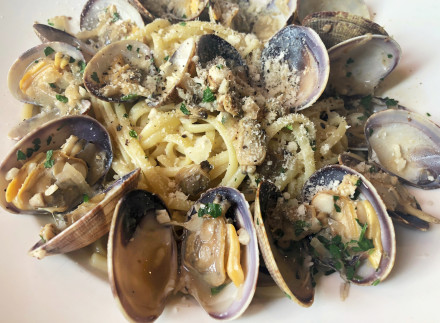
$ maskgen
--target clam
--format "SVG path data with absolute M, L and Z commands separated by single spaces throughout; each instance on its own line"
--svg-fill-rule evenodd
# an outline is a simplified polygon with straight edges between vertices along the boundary
M 79 86 L 82 83 L 81 72 L 85 66 L 85 59 L 81 52 L 77 48 L 65 43 L 57 42 L 48 42 L 32 48 L 27 51 L 18 58 L 11 67 L 8 74 L 8 87 L 13 96 L 20 101 L 36 105 L 51 106 L 63 111 L 75 108 L 77 100 L 66 101 L 66 89 L 75 85 Z
M 20 141 L 6 157 L 0 166 L 0 186 L 5 193 L 0 196 L 0 205 L 10 212 L 30 214 L 50 214 L 56 212 L 67 212 L 83 201 L 84 196 L 93 196 L 103 181 L 106 174 L 110 168 L 113 156 L 109 134 L 98 121 L 86 116 L 67 116 L 47 123 L 42 127 L 31 132 Z
M 386 76 L 390 74 L 400 60 L 401 50 L 399 45 L 394 40 L 387 36 L 367 34 L 359 37 L 352 38 L 336 45 L 329 49 L 328 53 L 330 60 L 330 67 L 332 71 L 329 81 L 329 86 L 330 90 L 334 90 L 337 94 L 350 96 L 355 95 L 371 95 L 377 86 Z
M 288 21 L 293 15 L 296 9 L 296 0 L 278 1 L 271 0 L 269 1 L 216 1 L 210 0 L 210 5 L 209 12 L 211 20 L 218 22 L 227 27 L 230 27 L 240 32 L 250 33 L 254 33 L 260 40 L 264 42 L 268 40 L 286 25 Z
M 85 5 L 81 13 L 80 20 L 80 26 L 81 32 L 76 36 L 80 39 L 98 50 L 104 46 L 117 41 L 125 39 L 131 33 L 145 26 L 142 18 L 138 11 L 127 0 L 89 0 Z
M 378 167 L 371 163 L 369 163 L 359 156 L 352 153 L 344 153 L 339 156 L 339 163 L 354 169 L 359 172 L 369 180 L 374 186 L 378 192 L 386 206 L 388 214 L 396 221 L 403 224 L 422 231 L 426 231 L 429 227 L 429 223 L 440 223 L 440 219 L 432 216 L 424 212 L 421 208 L 414 196 L 413 197 L 401 182 L 395 177 L 383 171 Z
M 347 12 L 351 14 L 363 17 L 370 20 L 370 14 L 367 6 L 363 0 L 334 0 L 330 1 L 318 0 L 297 0 L 297 10 L 296 14 L 300 23 L 302 23 L 305 17 L 313 13 L 319 12 L 338 11 Z
M 149 47 L 141 42 L 130 40 L 124 40 L 112 43 L 99 51 L 88 64 L 84 72 L 84 84 L 91 94 L 103 100 L 111 102 L 120 102 L 133 101 L 140 97 L 152 97 L 156 92 L 159 74 L 154 64 L 152 53 Z
M 367 139 L 369 147 L 369 159 L 386 171 L 398 177 L 406 183 L 424 189 L 434 189 L 440 187 L 440 131 L 439 127 L 428 119 L 418 114 L 402 110 L 389 110 L 376 113 L 368 119 L 365 125 L 365 135 Z
M 70 252 L 85 247 L 108 233 L 116 204 L 125 193 L 133 189 L 137 186 L 137 180 L 140 174 L 140 169 L 136 169 L 117 180 L 101 191 L 88 201 L 85 201 L 74 210 L 64 214 L 57 215 L 58 221 L 61 215 L 62 221 L 67 223 L 67 228 L 61 227 L 62 231 L 49 239 L 44 236 L 46 230 L 53 230 L 58 231 L 58 228 L 50 224 L 45 226 L 42 231 L 41 240 L 34 245 L 29 252 L 30 255 L 40 259 L 46 256 Z M 62 223 L 63 227 L 66 224 Z
M 193 20 L 200 17 L 206 8 L 209 0 L 177 0 L 167 1 L 161 0 L 157 1 L 147 0 L 130 0 L 130 3 L 138 9 L 138 10 L 146 20 L 151 21 L 157 18 L 168 19 L 172 21 L 180 21 Z
M 351 38 L 357 37 L 368 33 L 388 36 L 387 32 L 379 25 L 363 17 L 351 14 L 347 12 L 335 11 L 337 12 L 319 12 L 313 13 L 304 18 L 302 22 L 303 26 L 311 28 L 316 31 L 328 49 L 338 44 Z
M 310 28 L 299 26 L 289 25 L 273 36 L 267 43 L 262 53 L 262 71 L 263 79 L 267 92 L 270 97 L 277 97 L 283 105 L 289 107 L 293 110 L 299 110 L 307 108 L 315 102 L 322 93 L 327 83 L 329 75 L 329 59 L 324 45 L 317 34 Z
M 96 50 L 74 36 L 69 33 L 59 29 L 53 27 L 48 25 L 40 24 L 36 23 L 33 26 L 35 32 L 38 37 L 43 43 L 52 42 L 59 42 L 66 43 L 80 50 L 83 55 L 86 62 L 87 62 L 96 54 Z
M 393 267 L 395 255 L 395 242 L 394 229 L 385 207 L 377 192 L 368 180 L 359 173 L 345 166 L 332 165 L 323 168 L 313 174 L 304 185 L 302 194 L 303 204 L 299 204 L 296 200 L 285 200 L 274 184 L 267 182 L 260 183 L 255 206 L 255 223 L 261 251 L 268 269 L 278 286 L 292 299 L 304 307 L 313 304 L 314 292 L 313 267 L 329 271 L 339 271 L 344 280 L 360 285 L 372 285 L 386 278 Z
M 336 265 L 337 261 L 324 250 L 318 252 L 319 256 L 314 260 L 325 267 L 340 271 L 347 280 L 359 285 L 372 285 L 384 280 L 392 270 L 394 263 L 396 251 L 395 233 L 392 222 L 386 211 L 386 207 L 376 189 L 363 175 L 348 167 L 340 165 L 331 165 L 320 169 L 311 176 L 304 185 L 302 194 L 303 200 L 308 202 L 320 212 L 331 212 L 328 222 L 331 233 L 327 238 L 331 239 L 329 245 L 337 244 L 334 240 L 339 236 L 340 242 L 347 243 L 346 239 L 350 239 L 348 245 L 354 243 L 352 249 L 347 251 L 356 253 L 348 263 L 351 267 L 343 264 L 341 268 Z M 309 242 L 315 250 L 323 245 L 328 250 L 328 241 L 319 237 L 323 230 Z M 352 235 L 360 231 L 358 236 Z M 356 255 L 357 251 L 363 252 Z M 322 215 L 318 213 L 318 218 Z
M 155 195 L 145 191 L 138 190 L 130 192 L 118 203 L 111 227 L 109 241 L 109 277 L 113 293 L 125 316 L 130 320 L 140 322 L 154 321 L 162 312 L 168 295 L 181 289 L 194 296 L 210 316 L 219 319 L 233 319 L 242 314 L 249 304 L 255 291 L 258 269 L 258 250 L 256 238 L 248 205 L 241 193 L 232 188 L 220 187 L 206 192 L 188 213 L 188 221 L 181 225 L 185 227 L 179 252 L 170 224 L 180 225 L 169 221 L 169 214 L 163 202 Z M 177 258 L 180 251 L 180 270 Z M 150 275 L 143 275 L 146 270 Z

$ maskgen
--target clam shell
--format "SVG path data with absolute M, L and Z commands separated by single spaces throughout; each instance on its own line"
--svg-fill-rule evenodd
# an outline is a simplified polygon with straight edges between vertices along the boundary
M 306 16 L 316 12 L 333 11 L 341 11 L 350 13 L 356 15 L 361 16 L 367 19 L 370 19 L 370 14 L 367 6 L 363 0 L 333 0 L 329 1 L 321 0 L 297 0 L 297 16 L 299 21 L 302 22 Z
M 270 215 L 269 211 L 275 208 L 277 200 L 282 195 L 275 185 L 266 181 L 262 181 L 259 185 L 256 197 L 254 216 L 254 223 L 258 238 L 260 249 L 267 268 L 270 274 L 276 283 L 285 294 L 301 306 L 308 307 L 312 305 L 314 300 L 314 290 L 309 269 L 302 266 L 296 261 L 290 261 L 298 257 L 304 257 L 304 251 L 300 248 L 295 249 L 292 254 L 286 255 L 279 250 L 274 241 L 271 230 L 264 220 Z
M 86 63 L 95 55 L 96 51 L 90 46 L 80 40 L 74 36 L 66 32 L 56 28 L 47 25 L 41 24 L 34 24 L 33 27 L 34 31 L 38 37 L 43 43 L 52 42 L 60 42 L 68 44 L 80 50 L 84 56 Z
M 50 255 L 66 253 L 82 248 L 97 240 L 109 232 L 111 220 L 113 216 L 113 212 L 117 203 L 124 194 L 137 186 L 137 180 L 140 174 L 140 169 L 136 169 L 119 179 L 102 192 L 106 194 L 105 198 L 85 214 L 77 221 L 50 240 L 46 242 L 40 241 L 31 248 L 29 254 L 39 259 Z
M 304 18 L 302 22 L 303 26 L 311 28 L 316 31 L 327 48 L 331 48 L 337 44 L 352 38 L 367 34 L 368 33 L 388 36 L 387 32 L 379 25 L 363 17 L 350 14 L 350 13 L 338 11 L 339 12 L 319 12 L 313 13 Z
M 47 123 L 40 128 L 36 129 L 19 141 L 3 161 L 0 167 L 0 189 L 5 192 L 9 182 L 5 178 L 8 171 L 15 167 L 19 168 L 27 161 L 19 161 L 17 157 L 18 150 L 25 152 L 35 146 L 34 142 L 36 139 L 40 140 L 41 149 L 37 152 L 58 149 L 71 135 L 75 135 L 79 138 L 94 143 L 97 147 L 106 152 L 106 164 L 102 174 L 99 174 L 96 183 L 92 183 L 93 187 L 97 188 L 102 182 L 111 165 L 113 156 L 110 137 L 107 131 L 99 122 L 92 118 L 87 116 L 66 116 Z M 9 212 L 17 213 L 38 214 L 48 214 L 48 212 L 42 210 L 24 211 L 17 208 L 11 203 L 6 202 L 5 193 L 0 195 L 0 205 Z
M 386 210 L 386 207 L 375 188 L 363 175 L 348 167 L 341 165 L 330 165 L 320 169 L 311 176 L 306 182 L 302 191 L 303 201 L 309 201 L 316 193 L 318 188 L 324 189 L 327 187 L 332 187 L 333 184 L 342 182 L 344 176 L 348 174 L 358 176 L 362 182 L 359 188 L 361 195 L 370 202 L 378 217 L 381 233 L 381 239 L 383 250 L 383 255 L 380 261 L 378 269 L 371 272 L 362 278 L 353 278 L 352 282 L 358 285 L 369 285 L 378 280 L 382 281 L 388 276 L 392 269 L 394 264 L 396 252 L 396 246 L 394 226 Z
M 334 90 L 337 94 L 350 96 L 355 95 L 371 95 L 379 83 L 392 72 L 400 60 L 401 52 L 400 46 L 394 40 L 387 36 L 366 34 L 358 37 L 352 38 L 336 45 L 329 49 L 328 53 L 330 60 L 330 68 L 333 72 L 331 73 L 328 86 L 330 90 Z
M 320 96 L 324 90 L 329 76 L 329 58 L 324 45 L 316 32 L 309 28 L 300 26 L 290 25 L 281 30 L 270 39 L 265 46 L 262 53 L 262 65 L 264 66 L 265 62 L 271 59 L 278 60 L 282 55 L 282 61 L 287 63 L 291 71 L 298 71 L 299 77 L 299 91 L 294 103 L 289 104 L 294 110 L 302 110 L 312 105 Z M 293 83 L 286 85 L 286 92 L 297 92 Z M 267 85 L 268 74 L 271 72 L 263 69 L 263 77 Z
M 177 12 L 177 10 L 187 7 L 188 0 L 179 3 L 179 6 L 176 6 L 172 9 L 169 8 L 170 1 L 160 0 L 156 1 L 148 0 L 129 0 L 132 5 L 137 8 L 140 13 L 146 20 L 150 22 L 157 18 L 168 19 L 173 22 L 193 20 L 201 17 L 204 13 L 208 4 L 208 0 L 192 1 L 191 6 L 197 3 L 198 10 L 191 15 L 186 15 L 186 14 Z
M 365 125 L 365 133 L 369 146 L 369 159 L 386 171 L 398 177 L 408 184 L 424 189 L 433 189 L 440 188 L 440 128 L 428 119 L 418 114 L 412 112 L 401 110 L 388 110 L 373 114 L 367 121 Z
M 115 210 L 111 226 L 108 244 L 108 271 L 110 283 L 114 297 L 124 315 L 128 320 L 138 322 L 152 322 L 163 312 L 167 296 L 173 291 L 177 278 L 177 248 L 171 227 L 159 224 L 156 219 L 157 211 L 168 212 L 163 202 L 156 195 L 140 190 L 134 190 L 123 197 L 119 202 Z M 149 275 L 144 276 L 145 270 L 149 270 Z
M 39 105 L 40 104 L 22 92 L 19 87 L 19 83 L 29 66 L 40 59 L 46 57 L 44 50 L 48 47 L 52 48 L 55 52 L 47 56 L 53 56 L 57 51 L 68 55 L 72 58 L 76 60 L 76 62 L 85 61 L 85 59 L 81 52 L 75 47 L 65 43 L 59 42 L 49 42 L 34 47 L 28 50 L 19 57 L 10 68 L 8 75 L 8 85 L 10 93 L 18 100 L 24 102 Z

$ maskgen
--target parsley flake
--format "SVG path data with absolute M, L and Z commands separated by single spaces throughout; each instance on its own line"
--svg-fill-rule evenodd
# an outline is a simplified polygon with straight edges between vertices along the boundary
M 129 131 L 129 133 L 130 137 L 134 138 L 138 138 L 138 135 L 136 131 L 132 129 Z
M 387 56 L 388 58 L 392 58 L 394 56 L 392 54 L 388 54 Z
M 429 118 L 431 115 L 428 111 L 426 114 Z
M 52 48 L 48 46 L 49 47 L 45 47 L 44 52 L 45 56 L 48 56 L 55 52 L 56 51 Z
M 346 77 L 351 77 L 352 76 L 352 72 L 347 72 L 346 75 Z
M 46 141 L 46 144 L 49 145 L 52 141 L 52 136 L 49 136 Z
M 392 106 L 396 106 L 398 105 L 398 101 L 387 97 L 385 99 L 385 103 L 387 106 L 388 107 Z
M 51 88 L 56 88 L 56 85 L 53 83 L 48 83 Z
M 87 194 L 83 194 L 83 201 L 84 203 L 88 202 L 90 198 L 89 197 Z
M 110 21 L 113 23 L 121 19 L 119 13 L 115 12 L 113 15 L 113 19 Z
M 100 83 L 99 77 L 98 76 L 96 72 L 93 72 L 91 76 L 92 80 L 96 82 L 96 83 Z
M 53 155 L 53 150 L 48 150 L 46 153 L 46 160 L 44 164 L 44 167 L 47 168 L 51 168 L 54 164 L 55 160 L 52 159 Z
M 69 62 L 70 63 L 74 63 L 76 60 L 72 57 L 70 57 Z
M 335 203 L 334 202 L 334 207 L 336 211 L 336 212 L 340 213 L 341 212 L 341 208 Z
M 56 97 L 57 100 L 61 102 L 66 103 L 68 102 L 68 98 L 65 96 L 57 94 Z
M 46 243 L 46 241 L 42 235 L 41 234 L 39 235 L 42 242 L 45 243 Z
M 222 68 L 223 70 L 223 65 L 222 64 L 218 64 L 217 66 L 216 64 L 217 69 L 221 70 Z
M 180 22 L 179 25 L 184 26 L 186 26 L 186 22 Z
M 24 160 L 26 160 L 26 154 L 24 153 L 20 150 L 18 150 L 17 153 L 17 161 Z
M 212 287 L 211 290 L 211 295 L 216 295 L 220 293 L 228 284 L 223 284 L 221 285 L 220 285 L 216 287 Z
M 126 113 L 124 113 L 123 116 L 124 118 L 128 118 L 130 116 Z
M 212 102 L 216 100 L 215 96 L 209 87 L 209 86 L 203 91 L 203 95 L 202 102 Z
M 351 57 L 349 58 L 348 59 L 346 62 L 347 65 L 350 64 L 354 63 L 354 61 Z
M 47 22 L 49 26 L 54 26 L 54 23 L 52 22 L 48 19 Z
M 380 283 L 380 279 L 375 280 L 372 284 L 372 286 L 376 286 Z
M 80 73 L 83 74 L 86 67 L 86 63 L 84 61 L 80 60 L 80 62 L 79 60 L 77 64 L 80 68 Z
M 132 101 L 138 99 L 139 96 L 136 94 L 129 94 L 124 96 L 120 99 L 123 101 Z
M 198 212 L 198 216 L 201 217 L 202 217 L 206 214 L 211 216 L 212 218 L 216 218 L 220 216 L 221 216 L 222 212 L 221 205 L 216 203 L 208 203 L 207 206 L 203 207 L 204 208 L 199 208 Z
M 285 127 L 287 130 L 293 131 L 293 126 L 290 124 Z
M 128 44 L 130 45 L 127 45 L 126 49 L 127 47 L 127 50 L 131 51 L 132 49 L 132 45 Z
M 191 114 L 190 111 L 189 111 L 184 103 L 181 103 L 180 107 L 180 111 L 184 114 L 186 115 L 190 115 Z
M 164 60 L 167 61 L 169 60 L 169 55 L 168 55 L 164 57 Z

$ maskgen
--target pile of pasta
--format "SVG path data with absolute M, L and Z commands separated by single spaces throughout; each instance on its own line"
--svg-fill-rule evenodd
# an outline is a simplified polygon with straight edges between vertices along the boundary
M 225 118 L 225 112 L 210 115 L 205 119 L 182 113 L 179 108 L 180 104 L 156 108 L 149 106 L 142 100 L 133 105 L 129 103 L 117 104 L 101 101 L 92 97 L 92 104 L 95 116 L 105 125 L 112 137 L 114 150 L 113 170 L 119 177 L 139 166 L 143 175 L 139 186 L 157 194 L 163 199 L 175 219 L 186 213 L 194 202 L 177 189 L 174 179 L 181 169 L 207 161 L 211 166 L 209 173 L 211 187 L 221 185 L 242 189 L 248 199 L 252 201 L 254 192 L 262 176 L 258 171 L 248 172 L 239 165 L 230 132 L 228 122 L 236 122 L 232 116 Z M 290 154 L 279 174 L 272 179 L 279 188 L 293 197 L 297 196 L 305 180 L 317 169 L 327 164 L 336 163 L 338 154 L 347 149 L 347 140 L 345 134 L 347 123 L 335 110 L 343 108 L 343 100 L 329 99 L 320 102 L 303 111 L 282 116 L 265 127 L 267 149 L 280 149 L 280 145 L 287 145 L 294 153 Z M 130 38 L 146 43 L 153 51 L 156 62 L 164 62 L 165 57 L 173 54 L 180 44 L 189 38 L 208 33 L 214 33 L 231 43 L 245 59 L 250 59 L 252 51 L 261 51 L 262 43 L 253 35 L 239 33 L 218 24 L 196 21 L 173 25 L 166 20 L 158 19 L 133 33 Z

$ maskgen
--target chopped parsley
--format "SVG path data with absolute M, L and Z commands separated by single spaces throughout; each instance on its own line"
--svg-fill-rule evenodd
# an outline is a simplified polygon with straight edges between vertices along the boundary
M 129 94 L 124 96 L 120 99 L 123 101 L 132 101 L 138 99 L 139 96 L 136 94 Z
M 398 105 L 398 101 L 391 98 L 386 97 L 385 99 L 385 103 L 387 106 L 388 107 L 392 106 L 396 106 Z
M 374 165 L 370 167 L 369 170 L 370 173 L 376 173 L 377 171 L 375 166 Z
M 131 51 L 132 49 L 132 45 L 128 44 L 130 45 L 127 45 L 126 49 L 127 47 L 127 50 Z
M 48 18 L 47 23 L 49 26 L 54 26 L 54 23 L 52 22 L 51 22 Z
M 128 118 L 130 116 L 126 113 L 124 113 L 123 116 L 124 118 Z
M 83 201 L 84 203 L 88 202 L 90 198 L 89 197 L 87 194 L 83 194 Z
M 335 202 L 341 198 L 337 195 L 335 195 L 334 194 L 333 199 Z
M 51 168 L 54 164 L 55 160 L 53 158 L 52 160 L 53 154 L 53 150 L 48 150 L 46 153 L 46 160 L 44 164 L 44 167 L 47 168 Z
M 45 243 L 46 243 L 46 241 L 42 235 L 41 234 L 39 235 L 42 242 Z
M 352 72 L 347 72 L 346 75 L 346 77 L 351 77 L 352 76 Z
M 56 88 L 56 85 L 53 83 L 48 83 L 51 88 Z
M 216 218 L 220 216 L 221 216 L 222 212 L 221 205 L 216 203 L 208 203 L 205 207 L 201 208 L 199 208 L 198 212 L 198 216 L 201 217 L 202 217 L 206 214 L 210 215 L 212 218 Z
M 218 67 L 216 68 L 220 70 L 223 69 L 223 64 L 219 64 L 215 66 Z
M 339 207 L 336 203 L 334 203 L 334 207 L 336 211 L 336 212 L 340 213 L 341 211 L 340 205 Z
M 293 126 L 290 124 L 285 127 L 287 130 L 293 131 Z
M 190 111 L 189 111 L 184 103 L 181 103 L 180 107 L 180 111 L 184 114 L 186 115 L 190 115 L 191 114 Z
M 376 286 L 380 283 L 380 279 L 375 280 L 372 284 L 372 286 Z
M 140 48 L 137 48 L 136 51 L 139 55 Z
M 357 218 L 356 221 L 361 228 L 361 232 L 358 241 L 354 240 L 351 240 L 350 243 L 354 243 L 358 245 L 352 248 L 352 250 L 356 252 L 368 251 L 369 250 L 374 248 L 374 245 L 372 239 L 365 238 L 365 234 L 368 227 L 368 224 L 366 223 L 362 225 Z
M 34 145 L 33 149 L 34 151 L 38 151 L 40 149 L 41 145 L 41 139 L 39 138 L 35 138 L 32 142 Z
M 368 113 L 369 114 L 371 114 L 372 104 L 372 95 L 369 95 L 362 98 L 361 97 L 360 103 L 363 107 Z
M 354 63 L 354 61 L 351 57 L 347 59 L 346 63 L 347 65 L 350 64 Z
M 221 123 L 224 125 L 226 123 L 227 119 L 225 115 L 223 117 L 222 115 Z
M 212 102 L 216 100 L 215 96 L 209 87 L 209 86 L 203 91 L 203 95 L 202 102 Z
M 48 56 L 55 52 L 56 51 L 52 48 L 48 46 L 49 47 L 45 47 L 44 52 L 45 56 Z
M 300 220 L 296 220 L 298 221 L 293 222 L 294 232 L 297 237 L 301 235 L 305 230 L 304 228 L 306 228 L 310 226 L 307 222 Z
M 358 120 L 363 121 L 366 119 L 366 116 L 364 115 L 357 117 Z
M 259 177 L 255 178 L 255 182 L 257 186 L 258 186 L 261 181 L 261 178 L 257 178 Z
M 164 60 L 167 61 L 169 60 L 169 55 L 168 55 L 164 57 Z
M 222 291 L 228 284 L 223 284 L 221 285 L 220 285 L 216 287 L 212 287 L 211 290 L 211 295 L 216 295 Z
M 355 184 L 355 186 L 359 187 L 362 183 L 362 180 L 360 179 L 359 178 Z
M 57 100 L 61 102 L 66 103 L 68 102 L 68 98 L 65 96 L 57 94 L 56 97 Z
M 132 129 L 129 131 L 129 133 L 130 137 L 134 138 L 138 138 L 138 135 L 136 131 Z
M 281 173 L 285 173 L 287 170 L 285 168 L 281 167 L 280 171 Z
M 100 83 L 99 77 L 98 76 L 96 72 L 93 72 L 91 76 L 92 80 L 96 82 L 96 83 Z
M 118 14 L 120 13 L 115 12 L 113 15 L 113 17 L 111 21 L 113 23 L 121 19 L 120 15 Z
M 80 60 L 80 62 L 79 60 L 77 64 L 80 68 L 80 73 L 83 74 L 86 67 L 86 63 L 84 61 Z
M 26 154 L 27 158 L 30 158 L 32 155 L 34 151 L 32 148 L 27 148 L 26 150 Z
M 183 14 L 182 17 L 182 19 L 186 19 L 187 18 L 186 14 Z
M 429 118 L 431 115 L 428 111 L 426 114 Z
M 392 54 L 388 54 L 387 56 L 388 58 L 392 58 L 394 56 Z
M 52 136 L 49 136 L 46 141 L 46 144 L 49 145 L 52 141 Z
M 288 293 L 284 292 L 285 296 L 289 299 L 291 299 L 291 297 Z
M 34 62 L 36 65 L 39 61 L 40 60 L 35 60 Z
M 69 62 L 70 63 L 74 63 L 76 60 L 72 57 L 70 57 Z
M 186 22 L 180 22 L 179 25 L 184 26 L 186 26 Z
M 17 153 L 17 161 L 24 160 L 26 160 L 26 154 L 24 153 L 20 150 L 18 150 Z
M 374 130 L 370 128 L 369 131 L 369 136 L 371 136 L 373 134 Z

